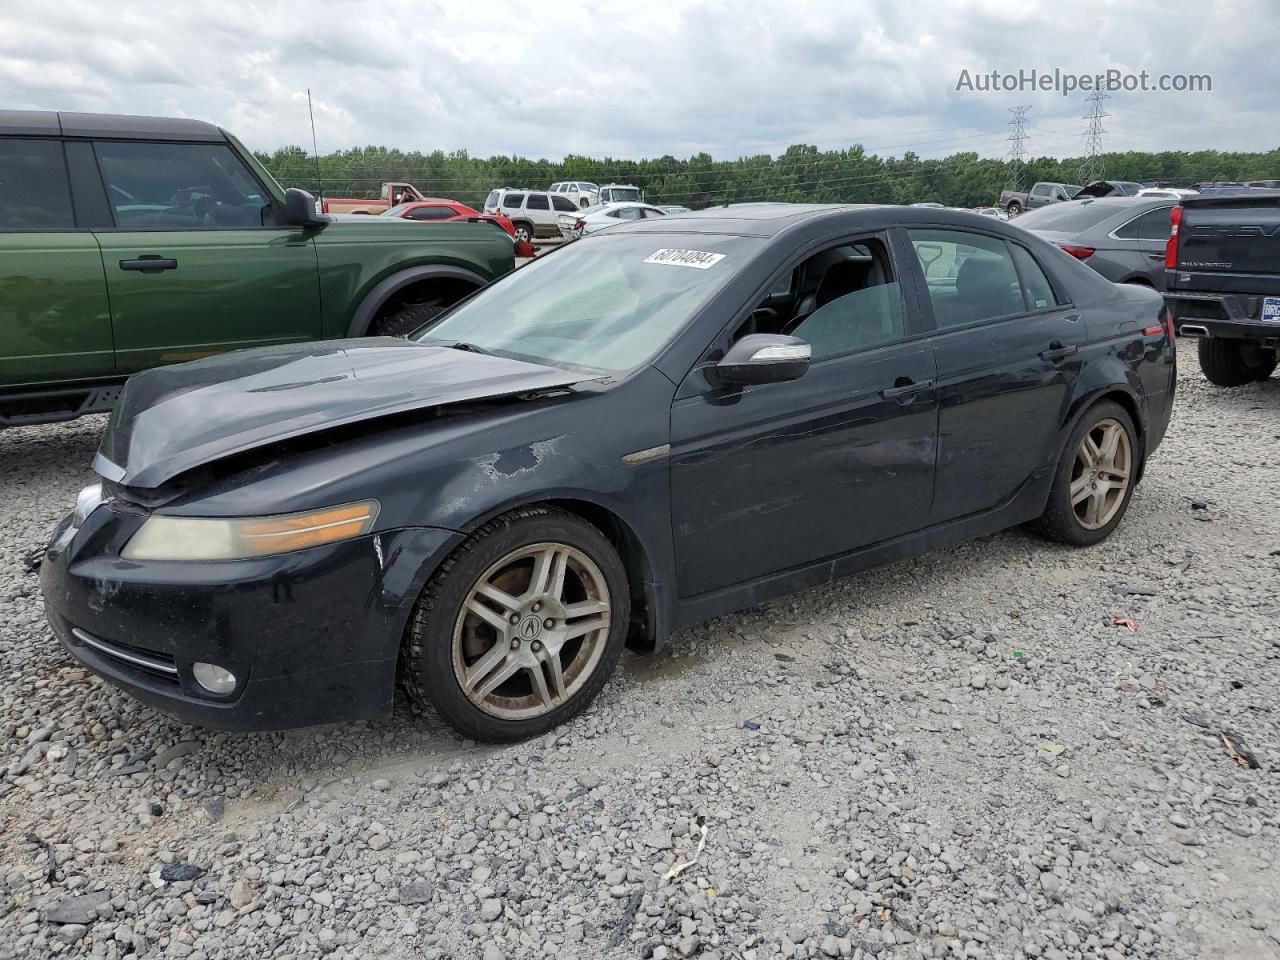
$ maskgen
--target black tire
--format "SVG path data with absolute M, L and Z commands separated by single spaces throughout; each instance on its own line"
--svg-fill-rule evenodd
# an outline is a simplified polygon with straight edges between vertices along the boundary
M 532 243 L 535 237 L 535 228 L 530 224 L 523 221 L 518 221 L 513 224 L 514 236 L 517 241 L 524 241 Z
M 1201 337 L 1198 346 L 1199 363 L 1206 379 L 1217 386 L 1234 387 L 1268 379 L 1277 367 L 1277 353 L 1246 341 L 1213 337 Z
M 441 302 L 402 304 L 380 316 L 371 324 L 368 332 L 368 336 L 377 336 L 406 337 L 438 316 L 444 311 L 445 305 Z
M 587 209 L 590 205 L 590 199 L 582 199 L 580 202 L 580 209 Z
M 615 668 L 622 651 L 629 622 L 629 589 L 626 571 L 613 545 L 596 527 L 571 512 L 548 507 L 516 509 L 481 526 L 445 560 L 426 585 L 415 608 L 405 641 L 402 675 L 411 698 L 432 708 L 464 737 L 487 742 L 512 742 L 543 734 L 580 712 L 595 698 Z M 464 604 L 486 570 L 515 549 L 545 542 L 563 543 L 587 555 L 603 574 L 611 596 L 609 630 L 602 654 L 580 688 L 563 703 L 540 716 L 520 721 L 493 716 L 470 701 L 456 677 L 453 662 L 453 631 Z
M 1032 530 L 1046 539 L 1077 546 L 1089 546 L 1105 540 L 1122 521 L 1132 496 L 1141 463 L 1141 452 L 1135 427 L 1129 413 L 1115 401 L 1104 400 L 1088 409 L 1072 431 L 1062 451 L 1044 513 L 1029 525 Z M 1071 488 L 1076 461 L 1076 453 L 1085 435 L 1106 420 L 1118 421 L 1127 435 L 1132 455 L 1128 483 L 1118 510 L 1106 525 L 1095 530 L 1083 526 L 1071 502 Z
M 1015 201 L 1008 204 L 1006 212 L 1009 217 L 1015 217 L 1019 215 L 1023 212 L 1021 204 Z

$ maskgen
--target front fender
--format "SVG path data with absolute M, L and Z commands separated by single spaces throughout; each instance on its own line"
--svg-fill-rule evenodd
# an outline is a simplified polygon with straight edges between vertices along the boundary
M 478 288 L 489 282 L 486 278 L 471 270 L 459 266 L 444 264 L 434 264 L 412 267 L 398 271 L 378 282 L 364 295 L 352 315 L 345 334 L 348 338 L 365 336 L 376 313 L 396 292 L 414 283 L 437 278 L 462 280 L 472 283 Z

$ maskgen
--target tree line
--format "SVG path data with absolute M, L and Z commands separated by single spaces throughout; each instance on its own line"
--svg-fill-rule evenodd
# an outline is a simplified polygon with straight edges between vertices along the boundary
M 924 159 L 909 151 L 901 157 L 870 155 L 860 146 L 822 152 L 812 145 L 793 145 L 779 156 L 761 155 L 720 161 L 703 152 L 682 160 L 671 156 L 640 160 L 568 156 L 558 161 L 510 156 L 472 157 L 465 151 L 425 153 L 378 146 L 349 149 L 315 157 L 298 145 L 256 155 L 281 183 L 330 196 L 376 196 L 383 181 L 408 181 L 428 195 L 454 199 L 479 207 L 493 188 L 504 186 L 544 189 L 556 181 L 632 184 L 643 189 L 647 202 L 698 207 L 752 201 L 886 203 L 936 202 L 951 206 L 970 207 L 995 203 L 1001 190 L 1010 185 L 1010 162 L 963 151 L 940 159 Z M 1107 179 L 1155 180 L 1174 185 L 1212 181 L 1280 178 L 1280 150 L 1263 152 L 1181 151 L 1108 153 L 1101 160 Z M 1082 158 L 1040 157 L 1023 163 L 1022 189 L 1039 180 L 1078 183 Z

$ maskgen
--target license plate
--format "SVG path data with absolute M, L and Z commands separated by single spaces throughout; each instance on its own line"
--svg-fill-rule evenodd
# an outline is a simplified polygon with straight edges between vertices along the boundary
M 1280 324 L 1280 297 L 1265 297 L 1263 301 L 1261 316 L 1261 321 L 1267 323 Z

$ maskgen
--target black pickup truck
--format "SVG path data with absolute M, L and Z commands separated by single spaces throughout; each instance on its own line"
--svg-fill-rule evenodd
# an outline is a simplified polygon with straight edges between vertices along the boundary
M 1230 387 L 1265 380 L 1274 372 L 1280 359 L 1280 190 L 1253 190 L 1185 198 L 1170 214 L 1173 226 L 1166 253 L 1166 297 L 1179 335 L 1199 337 L 1199 361 L 1206 378 L 1216 385 Z

